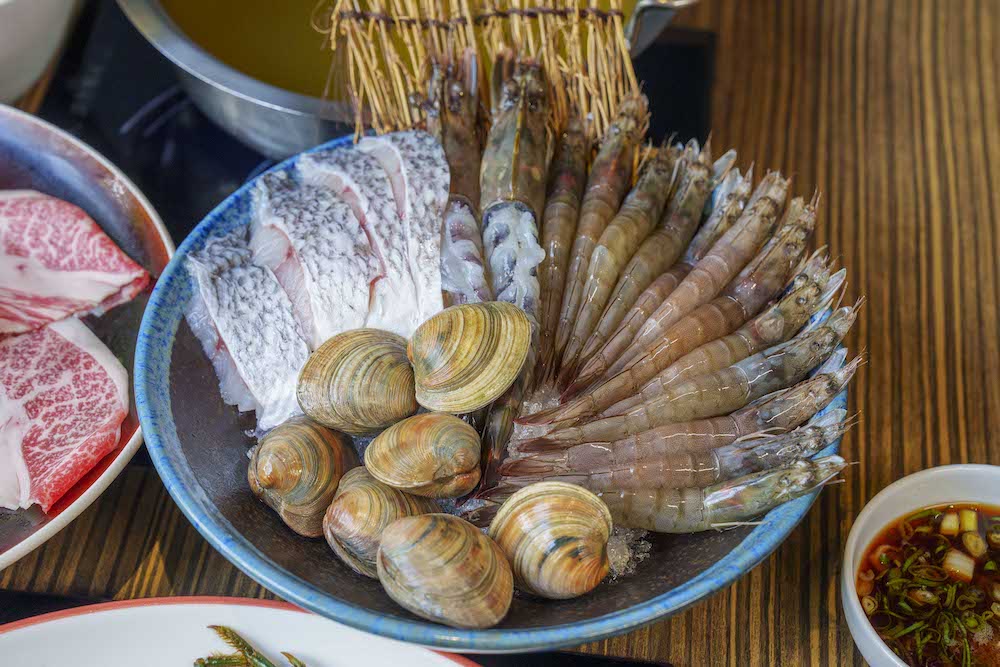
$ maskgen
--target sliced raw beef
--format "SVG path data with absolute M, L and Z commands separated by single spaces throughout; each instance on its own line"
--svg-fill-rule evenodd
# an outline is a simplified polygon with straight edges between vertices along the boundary
M 203 250 L 190 253 L 186 266 L 192 277 L 194 293 L 187 315 L 188 322 L 214 367 L 219 378 L 222 396 L 226 403 L 236 405 L 240 411 L 256 410 L 259 431 L 268 430 L 300 412 L 297 402 L 295 388 L 298 373 L 310 351 L 294 317 L 290 300 L 270 270 L 252 263 L 244 227 L 227 235 L 208 240 Z
M 125 369 L 97 337 L 76 318 L 68 318 L 40 329 L 0 340 L 0 506 L 10 509 L 26 508 L 37 502 L 45 512 L 102 458 L 115 448 L 120 436 L 120 426 L 128 411 L 128 379 Z
M 371 287 L 381 276 L 380 264 L 350 207 L 327 188 L 298 183 L 286 172 L 274 172 L 258 180 L 254 195 L 250 246 L 256 263 L 271 269 L 291 300 L 295 314 L 313 350 L 331 337 L 345 330 L 364 327 L 369 308 Z
M 335 148 L 304 155 L 297 166 L 305 182 L 330 188 L 350 206 L 365 232 L 382 268 L 382 278 L 375 283 L 366 326 L 388 330 L 408 338 L 421 321 L 416 295 L 417 291 L 409 268 L 407 235 L 397 211 L 391 185 L 387 176 L 375 158 L 353 148 Z
M 72 204 L 37 192 L 24 190 L 0 192 L 0 334 L 28 331 L 77 313 L 92 312 L 99 314 L 134 297 L 146 287 L 150 277 L 141 267 L 124 254 L 84 211 Z
M 443 308 L 441 288 L 441 247 L 443 211 L 448 199 L 450 176 L 445 153 L 440 143 L 429 133 L 421 131 L 405 131 L 363 138 L 358 145 L 359 150 L 368 153 L 377 159 L 389 177 L 397 208 L 408 243 L 407 251 L 410 272 L 417 290 L 417 301 L 422 322 Z

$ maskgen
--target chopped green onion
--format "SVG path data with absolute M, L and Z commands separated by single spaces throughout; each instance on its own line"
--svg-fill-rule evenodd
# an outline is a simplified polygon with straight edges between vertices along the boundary
M 893 632 L 888 635 L 890 639 L 897 639 L 916 630 L 918 630 L 926 626 L 925 621 L 919 621 L 907 627 Z
M 904 563 L 901 570 L 905 573 L 909 569 L 912 564 L 923 552 L 921 551 L 916 551 L 907 558 Z
M 877 609 L 877 604 L 874 598 L 866 595 L 861 599 L 861 603 L 866 615 L 871 616 Z
M 989 572 L 993 572 L 997 571 L 998 567 L 996 561 L 991 560 L 986 563 L 984 567 L 984 571 Z
M 959 511 L 961 532 L 978 532 L 979 523 L 978 518 L 978 514 L 975 510 L 969 509 L 963 509 Z
M 940 514 L 940 510 L 933 508 L 928 508 L 906 517 L 906 521 L 912 522 L 917 521 L 924 518 L 930 517 L 934 517 Z
M 948 586 L 948 590 L 944 607 L 950 608 L 955 601 L 957 584 L 952 584 Z
M 969 555 L 976 559 L 982 558 L 987 553 L 987 545 L 978 532 L 964 532 L 961 538 L 963 547 Z

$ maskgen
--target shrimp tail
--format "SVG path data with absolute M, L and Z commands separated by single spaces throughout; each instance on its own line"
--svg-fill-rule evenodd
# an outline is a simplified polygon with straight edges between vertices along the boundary
M 502 477 L 543 477 L 555 474 L 557 472 L 557 468 L 555 464 L 544 460 L 538 456 L 534 455 L 515 459 L 509 459 L 500 467 L 500 473 Z

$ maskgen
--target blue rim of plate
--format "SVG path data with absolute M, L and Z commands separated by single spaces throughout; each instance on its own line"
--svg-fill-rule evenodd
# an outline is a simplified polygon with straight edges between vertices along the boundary
M 202 536 L 231 563 L 270 591 L 299 606 L 360 630 L 394 639 L 450 651 L 510 652 L 552 649 L 578 645 L 631 631 L 673 614 L 732 584 L 760 563 L 779 546 L 804 517 L 819 494 L 819 490 L 783 505 L 769 512 L 748 536 L 722 559 L 681 586 L 629 608 L 584 621 L 532 629 L 461 630 L 419 620 L 387 616 L 337 599 L 280 567 L 258 550 L 216 511 L 181 455 L 169 397 L 169 373 L 173 342 L 186 302 L 183 293 L 190 288 L 183 262 L 188 253 L 207 238 L 246 223 L 245 209 L 255 178 L 233 193 L 208 214 L 182 243 L 155 286 L 141 322 L 136 351 L 134 375 L 136 405 L 148 452 L 169 494 Z M 303 153 L 349 144 L 351 137 L 340 137 Z M 846 389 L 825 409 L 846 408 Z M 302 153 L 272 167 L 269 171 L 292 168 Z M 836 454 L 840 439 L 819 454 Z M 242 218 L 242 222 L 225 221 L 235 216 Z

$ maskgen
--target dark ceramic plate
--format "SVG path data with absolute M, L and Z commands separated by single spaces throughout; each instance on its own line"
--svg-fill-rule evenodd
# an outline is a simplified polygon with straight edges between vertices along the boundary
M 641 563 L 634 575 L 602 585 L 588 595 L 570 601 L 542 601 L 517 596 L 505 621 L 491 630 L 457 630 L 421 620 L 398 607 L 382 590 L 378 582 L 358 575 L 339 562 L 322 539 L 308 540 L 294 534 L 269 510 L 252 496 L 246 482 L 247 450 L 252 444 L 253 421 L 222 402 L 215 373 L 183 317 L 192 292 L 184 260 L 188 253 L 202 248 L 207 238 L 248 224 L 252 181 L 233 194 L 208 215 L 182 244 L 154 290 L 142 324 L 136 358 L 135 383 L 137 406 L 149 453 L 171 495 L 194 525 L 223 555 L 250 576 L 285 599 L 353 627 L 389 637 L 450 650 L 487 651 L 522 651 L 571 646 L 622 633 L 676 612 L 735 581 L 772 552 L 784 540 L 809 509 L 815 494 L 790 502 L 769 513 L 759 526 L 684 536 L 656 536 L 651 556 Z M 298 158 L 294 157 L 274 169 L 290 168 Z M 349 140 L 340 138 L 319 148 L 344 144 Z M 843 407 L 846 398 L 840 395 L 831 407 Z
M 84 209 L 121 248 L 155 277 L 164 269 L 174 249 L 170 236 L 154 210 L 138 189 L 114 166 L 88 146 L 59 129 L 35 117 L 0 104 L 0 190 L 33 189 L 71 202 Z M 103 459 L 45 514 L 37 506 L 21 511 L 0 510 L 0 570 L 27 554 L 60 530 L 90 505 L 113 480 L 143 442 L 135 409 L 131 408 L 116 449 Z M 128 369 L 132 365 L 137 333 L 148 296 L 144 293 L 131 302 L 113 309 L 101 318 L 87 317 L 84 321 Z

